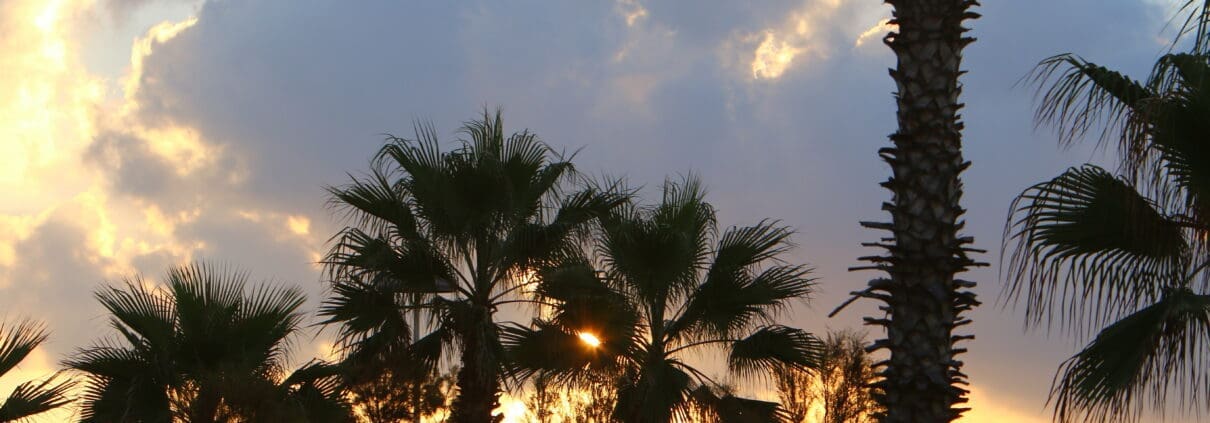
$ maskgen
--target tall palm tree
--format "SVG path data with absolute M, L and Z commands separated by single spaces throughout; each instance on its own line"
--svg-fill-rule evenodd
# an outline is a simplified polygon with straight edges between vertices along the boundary
M 65 362 L 66 367 L 84 373 L 88 381 L 83 397 L 82 422 L 162 422 L 179 421 L 201 423 L 243 421 L 347 421 L 351 419 L 335 366 L 313 361 L 286 376 L 284 372 L 289 338 L 296 333 L 303 316 L 298 310 L 305 298 L 299 290 L 261 285 L 249 289 L 246 274 L 198 264 L 168 270 L 164 286 L 154 286 L 138 277 L 126 280 L 123 287 L 108 287 L 96 292 L 96 297 L 110 314 L 110 324 L 120 335 L 115 339 L 105 339 L 81 350 Z
M 881 149 L 879 154 L 890 165 L 893 176 L 881 185 L 892 191 L 892 201 L 882 207 L 892 215 L 889 223 L 861 222 L 866 227 L 889 231 L 891 236 L 869 246 L 885 249 L 887 254 L 862 258 L 873 265 L 853 268 L 885 271 L 889 277 L 871 280 L 868 288 L 853 295 L 884 301 L 886 318 L 867 318 L 866 323 L 884 327 L 888 337 L 874 342 L 873 348 L 889 350 L 890 358 L 882 364 L 879 401 L 885 409 L 884 422 L 942 422 L 954 420 L 966 409 L 954 406 L 965 402 L 965 377 L 956 356 L 965 351 L 954 343 L 974 337 L 954 335 L 954 329 L 970 322 L 960 315 L 978 304 L 972 291 L 974 283 L 956 278 L 956 274 L 977 263 L 967 256 L 972 238 L 960 236 L 963 220 L 961 172 L 968 166 L 961 153 L 960 84 L 962 49 L 974 39 L 964 36 L 963 20 L 979 17 L 968 9 L 977 4 L 975 0 L 885 0 L 894 7 L 891 23 L 899 28 L 883 39 L 896 55 L 897 67 L 890 72 L 898 88 L 896 95 L 898 130 L 889 137 L 895 146 Z
M 64 380 L 57 377 L 52 377 L 42 381 L 30 381 L 20 384 L 10 393 L 8 398 L 0 402 L 0 422 L 19 421 L 31 416 L 61 407 L 71 402 L 67 392 L 75 385 L 71 380 Z M 48 337 L 47 332 L 41 324 L 28 320 L 23 320 L 12 326 L 0 325 L 0 376 L 6 374 L 22 361 Z
M 1025 302 L 1028 326 L 1057 326 L 1082 338 L 1095 331 L 1092 341 L 1061 365 L 1050 393 L 1057 421 L 1135 421 L 1147 410 L 1162 414 L 1170 405 L 1171 394 L 1182 408 L 1205 411 L 1210 399 L 1210 274 L 1205 270 L 1210 263 L 1210 153 L 1205 142 L 1210 133 L 1210 55 L 1205 51 L 1206 25 L 1210 4 L 1190 2 L 1185 6 L 1194 12 L 1184 28 L 1199 32 L 1191 52 L 1162 55 L 1147 80 L 1139 81 L 1071 54 L 1050 57 L 1037 67 L 1036 81 L 1045 87 L 1037 120 L 1056 125 L 1062 143 L 1074 142 L 1098 124 L 1105 124 L 1100 140 L 1117 142 L 1119 174 L 1091 165 L 1072 168 L 1057 177 L 1025 190 L 1014 202 L 1005 233 L 1005 250 L 1012 250 L 1006 262 L 1008 299 Z
M 593 220 L 621 202 L 623 196 L 594 189 L 572 191 L 566 186 L 576 177 L 571 162 L 559 156 L 528 131 L 506 135 L 499 111 L 493 117 L 485 111 L 482 120 L 465 123 L 461 132 L 470 138 L 452 151 L 442 152 L 433 127 L 417 126 L 415 141 L 391 136 L 373 160 L 369 176 L 354 178 L 350 185 L 331 189 L 333 205 L 347 212 L 352 224 L 337 235 L 338 241 L 325 260 L 336 292 L 325 311 L 329 323 L 341 324 L 341 335 L 353 354 L 393 362 L 397 369 L 416 367 L 432 373 L 444 348 L 456 344 L 461 355 L 451 421 L 458 423 L 490 422 L 501 390 L 502 352 L 495 312 L 502 305 L 528 301 L 521 289 L 529 270 L 578 245 L 578 234 Z M 420 339 L 412 339 L 405 311 L 425 308 L 437 323 L 433 332 Z
M 725 422 L 781 420 L 778 404 L 721 394 L 721 385 L 690 363 L 690 358 L 712 351 L 726 351 L 728 368 L 737 378 L 761 375 L 780 363 L 801 368 L 814 366 L 822 345 L 817 338 L 801 330 L 774 324 L 774 317 L 794 299 L 805 299 L 814 286 L 807 267 L 783 263 L 782 256 L 790 247 L 791 230 L 768 220 L 752 226 L 730 228 L 719 236 L 713 207 L 706 203 L 700 182 L 692 177 L 683 182 L 664 184 L 662 203 L 650 207 L 622 206 L 603 218 L 595 244 L 597 261 L 584 254 L 569 254 L 535 274 L 537 291 L 552 314 L 535 320 L 532 326 L 513 325 L 504 334 L 516 373 L 525 376 L 539 374 L 568 382 L 600 372 L 624 375 L 619 382 L 614 418 L 628 423 L 668 422 L 677 417 L 686 419 L 691 409 L 706 410 Z

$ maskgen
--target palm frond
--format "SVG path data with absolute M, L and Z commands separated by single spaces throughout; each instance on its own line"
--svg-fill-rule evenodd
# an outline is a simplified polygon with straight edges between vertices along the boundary
M 168 392 L 174 373 L 163 360 L 155 360 L 145 356 L 142 352 L 102 343 L 80 350 L 64 361 L 64 365 L 86 375 L 86 382 L 81 399 L 80 409 L 82 422 L 143 421 L 169 421 L 172 412 Z
M 627 200 L 627 196 L 614 192 L 585 189 L 560 198 L 555 215 L 550 222 L 529 222 L 521 224 L 509 233 L 496 253 L 502 268 L 512 271 L 537 267 L 547 264 L 561 256 L 574 255 L 578 252 L 582 241 L 586 236 L 580 232 L 588 223 L 606 215 Z
M 732 344 L 728 360 L 729 369 L 742 377 L 749 377 L 768 373 L 780 366 L 788 366 L 800 369 L 811 369 L 818 368 L 824 351 L 824 343 L 816 337 L 802 330 L 778 325 L 774 325 L 759 329 L 746 338 L 737 341 Z
M 389 239 L 368 234 L 357 228 L 349 228 L 344 231 L 323 262 L 333 280 L 341 280 L 349 278 L 362 278 L 388 286 L 400 293 L 431 293 L 452 292 L 458 289 L 456 272 L 446 256 L 425 238 L 410 238 L 401 242 L 393 242 Z
M 569 333 L 587 332 L 597 337 L 601 343 L 600 349 L 616 354 L 621 354 L 636 348 L 634 341 L 640 323 L 634 305 L 622 294 L 603 281 L 589 264 L 581 259 L 558 266 L 542 269 L 537 274 L 538 285 L 535 292 L 539 297 L 558 303 L 550 322 L 559 324 Z
M 1037 122 L 1054 126 L 1062 144 L 1073 143 L 1082 137 L 1091 129 L 1098 126 L 1104 127 L 1098 139 L 1103 142 L 1119 136 L 1119 150 L 1122 157 L 1136 158 L 1145 152 L 1145 135 L 1138 126 L 1129 124 L 1129 112 L 1143 101 L 1155 96 L 1146 86 L 1120 73 L 1071 54 L 1061 54 L 1043 60 L 1028 78 L 1039 87 L 1040 104 L 1034 117 Z
M 291 373 L 282 384 L 286 389 L 285 397 L 281 400 L 284 410 L 276 420 L 281 420 L 315 422 L 350 423 L 358 421 L 355 417 L 343 383 L 340 377 L 341 367 L 317 360 L 308 363 Z
M 1100 168 L 1090 165 L 1071 169 L 1052 180 L 1031 187 L 1015 200 L 1005 238 L 1017 241 L 1007 263 L 1008 297 L 1013 300 L 1025 296 L 1026 313 L 1032 324 L 1051 324 L 1058 317 L 1061 324 L 1078 332 L 1099 326 L 1156 299 L 1163 288 L 1173 286 L 1184 280 L 1189 266 L 1188 247 L 1184 234 L 1178 225 L 1158 212 L 1150 201 L 1137 193 L 1131 186 Z
M 372 282 L 356 278 L 333 281 L 331 295 L 321 303 L 318 315 L 325 318 L 320 324 L 339 324 L 339 344 L 358 351 L 353 355 L 366 356 L 377 356 L 388 354 L 395 349 L 402 348 L 411 342 L 411 326 L 406 317 L 406 304 L 401 303 L 401 293 L 381 280 Z
M 1133 111 L 1132 119 L 1140 121 L 1140 126 L 1144 128 L 1152 153 L 1143 168 L 1145 181 L 1149 182 L 1150 194 L 1162 206 L 1187 216 L 1191 222 L 1201 225 L 1202 231 L 1210 226 L 1206 203 L 1210 197 L 1210 173 L 1203 164 L 1210 159 L 1210 153 L 1203 148 L 1203 135 L 1210 131 L 1210 123 L 1205 118 L 1210 112 L 1210 77 L 1210 54 L 1168 54 L 1158 59 L 1150 81 L 1151 89 L 1158 94 Z
M 607 366 L 613 354 L 606 349 L 597 349 L 583 343 L 577 335 L 564 329 L 559 325 L 537 320 L 531 328 L 516 324 L 503 326 L 500 337 L 507 352 L 508 371 L 514 379 L 523 380 L 528 379 L 538 374 L 544 374 L 562 380 L 583 372 L 590 365 L 597 367 Z
M 125 289 L 114 287 L 107 287 L 99 290 L 93 295 L 110 314 L 111 326 L 117 330 L 132 346 L 145 347 L 152 345 L 167 345 L 172 338 L 175 328 L 175 305 L 155 287 L 151 287 L 139 278 L 124 280 Z
M 1208 403 L 1210 388 L 1206 383 L 1210 378 L 1210 296 L 1196 294 L 1186 289 L 1169 289 L 1158 302 L 1134 313 L 1105 328 L 1090 344 L 1062 365 L 1050 395 L 1056 406 L 1056 420 L 1063 422 L 1086 421 L 1115 422 L 1131 422 L 1140 420 L 1144 408 L 1162 414 L 1168 404 L 1169 395 L 1177 395 L 1181 406 L 1188 409 L 1199 409 Z
M 72 402 L 68 392 L 76 385 L 74 381 L 57 375 L 42 381 L 31 381 L 20 384 L 12 391 L 7 399 L 0 404 L 0 421 L 6 422 L 22 420 L 34 415 L 61 407 Z
M 712 418 L 719 423 L 793 423 L 789 415 L 778 403 L 753 399 L 738 397 L 726 392 L 718 392 L 707 385 L 703 385 L 693 391 L 693 397 L 696 404 L 708 410 Z
M 655 206 L 639 209 L 628 207 L 621 207 L 602 220 L 597 249 L 610 278 L 642 300 L 649 307 L 657 306 L 655 302 L 669 301 L 675 302 L 687 296 L 698 283 L 699 274 L 707 267 L 717 229 L 714 207 L 704 201 L 705 190 L 696 178 L 688 177 L 682 182 L 667 181 L 663 189 L 663 201 Z
M 0 376 L 4 375 L 28 356 L 39 345 L 46 340 L 48 335 L 44 326 L 32 320 L 22 320 L 11 326 L 0 324 Z
M 1193 51 L 1199 53 L 1206 53 L 1210 52 L 1210 20 L 1210 1 L 1202 0 L 1186 0 L 1177 12 L 1177 16 L 1183 14 L 1187 15 L 1178 31 L 1178 36 L 1174 40 L 1173 45 L 1189 34 L 1193 35 Z
M 407 239 L 420 237 L 420 227 L 411 207 L 410 200 L 406 192 L 402 192 L 396 184 L 391 183 L 383 170 L 374 168 L 369 176 L 363 179 L 353 178 L 351 183 L 345 186 L 327 188 L 330 196 L 329 206 L 343 211 L 347 217 L 358 227 L 367 229 L 375 233 L 394 231 L 401 237 Z
M 712 272 L 707 276 L 707 280 L 696 289 L 688 300 L 683 312 L 669 326 L 668 335 L 671 340 L 686 334 L 691 339 L 706 337 L 728 338 L 734 336 L 756 324 L 769 324 L 790 300 L 805 299 L 812 291 L 815 282 L 808 276 L 810 268 L 799 265 L 780 265 L 768 268 L 756 275 L 750 275 L 748 269 L 738 270 L 732 273 Z
M 765 220 L 753 226 L 729 228 L 720 239 L 711 264 L 702 283 L 693 290 L 680 315 L 675 317 L 667 332 L 670 340 L 685 334 L 695 337 L 710 336 L 722 338 L 735 337 L 738 332 L 758 323 L 770 323 L 792 298 L 805 300 L 812 290 L 813 280 L 807 276 L 811 270 L 807 266 L 779 264 L 778 257 L 792 247 L 789 238 L 793 232 L 789 227 L 781 226 L 775 221 Z M 760 266 L 766 262 L 776 262 L 776 265 L 760 270 Z

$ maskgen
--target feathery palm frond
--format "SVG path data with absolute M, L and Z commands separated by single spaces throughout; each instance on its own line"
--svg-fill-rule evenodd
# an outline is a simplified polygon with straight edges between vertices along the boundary
M 797 423 L 790 420 L 790 416 L 780 407 L 778 403 L 738 397 L 726 392 L 720 392 L 707 386 L 702 386 L 692 392 L 696 404 L 708 411 L 709 417 L 720 423 Z
M 4 375 L 28 356 L 36 347 L 47 339 L 47 334 L 44 326 L 31 320 L 24 320 L 11 327 L 0 324 L 0 375 Z
M 759 329 L 746 338 L 737 341 L 732 344 L 728 361 L 729 368 L 738 374 L 745 375 L 764 373 L 779 366 L 789 366 L 799 369 L 810 369 L 818 367 L 824 350 L 824 343 L 816 337 L 799 329 L 776 325 Z
M 1085 348 L 1062 365 L 1051 395 L 1056 404 L 1056 418 L 1060 421 L 1139 421 L 1143 410 L 1149 408 L 1162 414 L 1167 404 L 1169 394 L 1178 394 L 1181 405 L 1196 408 L 1206 405 L 1210 390 L 1204 383 L 1210 376 L 1210 319 L 1210 295 L 1198 295 L 1186 289 L 1170 289 L 1158 301 L 1108 326 Z
M 19 421 L 34 415 L 61 407 L 72 402 L 69 393 L 75 385 L 74 381 L 62 379 L 57 375 L 42 381 L 30 381 L 18 385 L 0 405 L 0 422 Z
M 1058 323 L 1081 334 L 1100 329 L 1094 340 L 1061 366 L 1051 391 L 1057 421 L 1137 421 L 1148 410 L 1163 415 L 1173 394 L 1182 408 L 1201 410 L 1208 406 L 1206 382 L 1210 377 L 1206 289 L 1210 287 L 1210 264 L 1201 259 L 1210 251 L 1210 167 L 1210 152 L 1203 144 L 1210 130 L 1210 55 L 1207 48 L 1210 1 L 1185 1 L 1180 13 L 1187 14 L 1177 39 L 1195 31 L 1192 51 L 1162 55 L 1146 80 L 1141 82 L 1071 55 L 1056 56 L 1038 65 L 1035 82 L 1048 85 L 1037 113 L 1038 122 L 1056 125 L 1062 142 L 1071 142 L 1099 123 L 1105 125 L 1101 140 L 1118 137 L 1120 178 L 1092 165 L 1071 169 L 1058 177 L 1030 188 L 1014 201 L 1005 232 L 1005 250 L 1010 238 L 1016 241 L 1007 266 L 1009 299 L 1026 301 L 1027 325 Z M 1063 75 L 1050 83 L 1056 71 Z
M 1181 226 L 1159 212 L 1150 200 L 1143 197 L 1124 181 L 1095 166 L 1088 165 L 1071 169 L 1053 180 L 1036 185 L 1025 192 L 1014 202 L 1013 209 L 1016 218 L 1005 239 L 1016 239 L 1015 249 L 1007 262 L 1010 298 L 1025 297 L 1027 314 L 1034 323 L 1051 323 L 1057 316 L 1062 324 L 1080 331 L 1094 329 L 1156 299 L 1161 290 L 1183 280 L 1190 265 L 1189 248 Z
M 0 421 L 19 421 L 31 416 L 63 406 L 71 402 L 68 393 L 76 384 L 70 379 L 64 380 L 58 374 L 41 381 L 30 381 L 18 384 L 5 400 L 0 401 Z M 47 339 L 48 335 L 44 326 L 32 320 L 22 320 L 13 325 L 0 324 L 0 377 L 15 367 Z

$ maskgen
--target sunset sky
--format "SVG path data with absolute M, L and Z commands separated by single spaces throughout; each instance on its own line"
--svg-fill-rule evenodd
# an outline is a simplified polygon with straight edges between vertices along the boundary
M 301 285 L 310 295 L 309 311 L 322 299 L 323 283 L 315 262 L 341 223 L 325 206 L 325 186 L 345 183 L 347 172 L 362 172 L 386 133 L 409 136 L 414 119 L 433 121 L 441 136 L 453 142 L 458 125 L 486 108 L 502 107 L 507 127 L 532 130 L 558 150 L 576 151 L 579 170 L 594 175 L 626 176 L 633 185 L 654 188 L 668 175 L 701 174 L 723 225 L 751 223 L 770 216 L 798 228 L 793 259 L 815 265 L 821 293 L 786 319 L 812 331 L 858 326 L 875 304 L 861 301 L 831 320 L 825 315 L 874 274 L 847 272 L 880 234 L 860 228 L 857 221 L 886 219 L 878 207 L 891 196 L 877 185 L 890 174 L 876 153 L 894 127 L 892 53 L 881 42 L 890 8 L 875 0 L 544 1 L 90 0 L 0 0 L 0 317 L 43 319 L 53 332 L 49 341 L 0 384 L 0 396 L 20 380 L 47 375 L 65 355 L 109 331 L 92 290 L 136 273 L 157 279 L 169 265 L 203 259 L 248 269 L 256 279 Z M 1065 51 L 1142 77 L 1170 41 L 1174 0 L 988 0 L 981 6 L 964 62 L 965 155 L 974 164 L 965 175 L 968 230 L 992 266 L 972 272 L 983 306 L 975 311 L 965 370 L 973 384 L 968 422 L 1047 422 L 1046 395 L 1056 366 L 1087 340 L 1025 330 L 1020 310 L 1002 304 L 998 254 L 1009 203 L 1022 189 L 1084 162 L 1108 159 L 1089 146 L 1061 151 L 1052 133 L 1032 125 L 1032 86 L 1019 82 L 1039 60 Z M 328 336 L 312 332 L 298 340 L 298 360 L 329 353 Z

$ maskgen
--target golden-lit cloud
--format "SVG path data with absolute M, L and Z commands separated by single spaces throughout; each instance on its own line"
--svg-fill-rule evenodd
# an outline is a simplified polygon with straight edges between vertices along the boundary
M 78 167 L 76 160 L 92 134 L 93 110 L 103 98 L 104 81 L 83 71 L 75 55 L 76 44 L 72 42 L 69 22 L 88 7 L 88 2 L 56 1 L 11 1 L 0 4 L 0 73 L 0 124 L 0 182 L 0 191 L 8 198 L 0 213 L 33 212 L 53 204 L 63 191 L 75 191 L 88 181 L 77 172 L 63 172 L 65 168 Z
M 807 49 L 799 47 L 784 39 L 779 39 L 775 32 L 770 31 L 765 33 L 764 39 L 754 52 L 755 56 L 751 64 L 753 79 L 774 79 L 780 77 L 793 62 L 795 57 Z
M 618 0 L 617 5 L 627 25 L 632 27 L 642 19 L 648 17 L 648 10 L 637 0 Z
M 158 23 L 130 45 L 130 64 L 123 78 L 104 77 L 91 73 L 83 58 L 83 41 L 104 28 L 94 22 L 104 4 L 88 0 L 20 0 L 0 3 L 0 75 L 0 133 L 0 191 L 6 195 L 0 203 L 0 289 L 26 283 L 68 283 L 49 279 L 52 272 L 31 270 L 64 263 L 36 263 L 26 256 L 29 243 L 51 224 L 80 234 L 81 242 L 70 245 L 71 251 L 54 251 L 63 259 L 85 264 L 109 279 L 136 273 L 135 261 L 152 256 L 169 258 L 174 262 L 191 260 L 207 243 L 181 236 L 178 228 L 198 220 L 204 209 L 195 202 L 165 206 L 148 199 L 127 196 L 113 189 L 114 171 L 146 165 L 137 161 L 122 160 L 130 151 L 96 148 L 100 134 L 115 134 L 124 137 L 181 178 L 213 166 L 223 149 L 205 140 L 196 129 L 170 123 L 147 124 L 138 118 L 137 92 L 142 89 L 143 65 L 154 50 L 198 22 L 196 18 Z M 282 223 L 283 232 L 306 228 L 310 221 L 296 216 L 293 224 Z M 116 167 L 94 166 L 115 159 Z M 102 280 L 76 281 L 92 285 Z
M 290 230 L 292 232 L 297 235 L 308 235 L 310 232 L 310 219 L 305 216 L 297 215 L 287 216 L 287 226 Z
M 190 17 L 178 22 L 165 21 L 155 25 L 148 30 L 145 36 L 135 40 L 131 49 L 130 60 L 131 65 L 130 70 L 124 81 L 124 91 L 127 102 L 123 108 L 136 108 L 135 95 L 139 90 L 145 71 L 145 61 L 152 54 L 154 49 L 173 38 L 185 30 L 197 24 L 197 17 Z
M 890 18 L 884 18 L 857 36 L 854 46 L 859 47 L 872 39 L 880 36 L 897 29 L 897 25 L 890 24 Z
M 757 44 L 751 53 L 749 65 L 752 79 L 776 79 L 782 76 L 796 61 L 800 62 L 827 58 L 828 46 L 820 24 L 834 16 L 841 6 L 841 0 L 806 1 L 800 9 L 793 11 L 777 26 L 764 29 L 757 34 L 749 34 L 744 37 Z
M 893 29 L 886 17 L 886 9 L 873 4 L 838 0 L 804 0 L 801 6 L 788 12 L 774 24 L 755 31 L 738 32 L 723 46 L 724 50 L 735 49 L 742 51 L 744 69 L 752 80 L 777 80 L 793 70 L 808 67 L 811 63 L 826 60 L 836 51 L 845 49 L 845 43 L 853 42 L 852 48 L 860 47 L 884 32 Z M 872 27 L 868 22 L 877 22 Z

